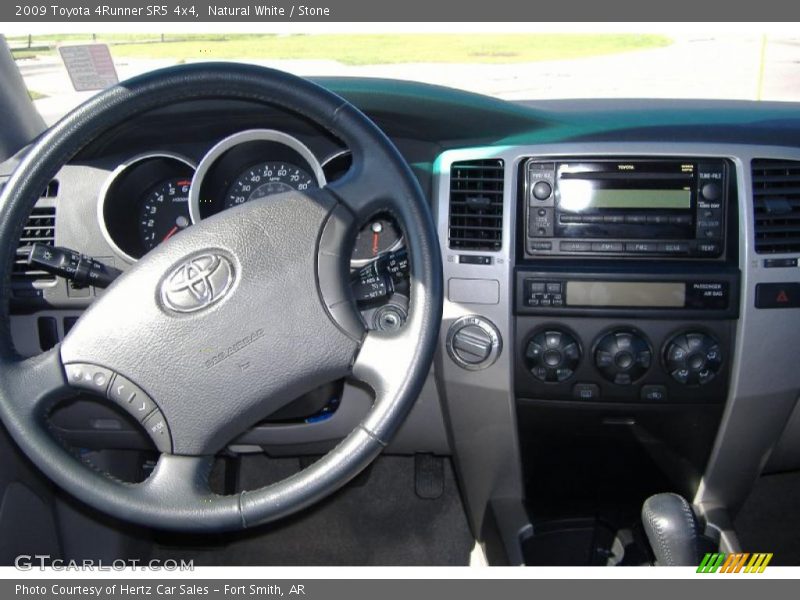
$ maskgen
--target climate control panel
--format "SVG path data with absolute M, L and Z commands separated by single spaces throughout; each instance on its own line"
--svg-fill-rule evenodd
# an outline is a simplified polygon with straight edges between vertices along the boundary
M 541 331 L 535 334 L 527 344 L 525 352 L 525 359 L 532 375 L 542 381 L 564 381 L 570 378 L 578 364 L 581 356 L 581 351 L 578 343 L 572 335 L 566 331 L 555 329 Z
M 649 344 L 643 335 L 632 329 L 617 329 L 609 332 L 601 337 L 595 346 L 594 357 L 595 365 L 602 376 L 607 380 L 619 385 L 628 385 L 640 379 L 650 368 L 653 354 Z
M 601 318 L 563 318 L 556 322 L 544 322 L 537 317 L 517 316 L 518 357 L 515 369 L 516 395 L 521 398 L 549 400 L 667 403 L 723 403 L 727 394 L 728 366 L 727 349 L 732 347 L 734 328 L 731 320 L 701 321 L 639 320 L 623 323 Z
M 709 383 L 720 370 L 722 363 L 722 354 L 719 343 L 711 336 L 701 332 L 690 332 L 673 337 L 667 344 L 664 351 L 664 358 L 666 366 L 673 378 L 680 383 L 690 385 L 703 385 Z

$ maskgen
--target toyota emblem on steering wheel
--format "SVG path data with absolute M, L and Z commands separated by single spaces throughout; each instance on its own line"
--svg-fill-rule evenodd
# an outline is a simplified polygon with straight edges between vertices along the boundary
M 221 300 L 231 288 L 235 279 L 234 269 L 230 261 L 225 257 L 216 253 L 208 253 L 193 257 L 183 262 L 173 270 L 161 284 L 161 297 L 164 304 L 171 310 L 182 313 L 188 313 L 201 310 Z

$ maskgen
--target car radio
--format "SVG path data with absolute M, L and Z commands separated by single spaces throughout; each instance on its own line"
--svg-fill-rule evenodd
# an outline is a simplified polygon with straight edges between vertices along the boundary
M 581 158 L 554 160 L 531 158 L 524 164 L 524 189 L 526 224 L 526 252 L 530 255 L 608 255 L 718 258 L 723 254 L 727 187 L 727 166 L 724 160 L 706 159 L 607 159 Z

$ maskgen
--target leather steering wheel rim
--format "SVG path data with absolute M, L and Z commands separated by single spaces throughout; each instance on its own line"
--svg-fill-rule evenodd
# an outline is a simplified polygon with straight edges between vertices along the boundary
M 70 113 L 32 145 L 0 196 L 0 255 L 5 255 L 0 316 L 0 418 L 23 451 L 57 485 L 97 510 L 145 526 L 184 531 L 217 531 L 241 529 L 287 516 L 323 498 L 353 478 L 381 452 L 410 411 L 430 369 L 441 322 L 442 298 L 441 260 L 431 211 L 417 180 L 395 146 L 370 119 L 340 97 L 308 81 L 282 72 L 248 65 L 206 63 L 154 71 L 108 89 Z M 136 115 L 176 103 L 203 99 L 235 99 L 279 107 L 307 118 L 340 138 L 353 154 L 353 167 L 342 179 L 312 193 L 284 193 L 271 205 L 255 200 L 197 224 L 150 253 L 112 285 L 84 314 L 62 344 L 39 356 L 22 360 L 15 352 L 9 330 L 10 265 L 24 223 L 43 188 L 65 163 L 98 137 Z M 305 470 L 267 487 L 222 497 L 211 492 L 207 481 L 214 453 L 267 409 L 258 394 L 268 396 L 273 410 L 289 392 L 298 392 L 320 380 L 350 375 L 370 385 L 377 399 L 363 421 L 331 451 Z M 101 364 L 140 383 L 153 397 L 172 427 L 171 452 L 162 453 L 151 477 L 139 484 L 120 482 L 77 461 L 47 430 L 47 413 L 58 400 L 72 393 L 63 365 L 78 363 Z M 348 246 L 359 223 L 378 211 L 391 211 L 404 231 L 412 276 L 408 321 L 398 333 L 365 331 L 348 294 Z M 194 316 L 173 313 L 158 300 L 167 273 L 204 252 L 226 257 L 236 278 L 228 297 Z M 230 317 L 252 309 L 259 298 L 270 304 L 253 317 L 262 332 L 238 349 L 267 366 L 233 377 L 227 361 L 222 367 L 212 361 L 192 372 L 203 356 L 152 341 L 153 332 L 167 327 L 190 346 L 200 325 L 212 330 L 198 341 L 223 346 L 236 338 L 239 321 Z M 283 229 L 294 228 L 315 239 L 312 252 L 276 258 Z M 218 389 L 231 389 L 229 416 L 209 394 Z M 140 318 L 118 314 L 130 295 L 142 308 Z M 199 382 L 172 386 L 183 391 L 167 394 L 165 380 L 174 375 L 182 383 L 191 372 Z M 304 353 L 295 352 L 277 339 L 293 337 L 306 346 Z M 309 295 L 308 301 L 280 296 L 281 287 Z M 271 252 L 259 253 L 253 241 L 260 235 Z M 310 327 L 320 328 L 320 340 L 308 341 Z M 141 353 L 148 346 L 155 355 L 150 363 Z

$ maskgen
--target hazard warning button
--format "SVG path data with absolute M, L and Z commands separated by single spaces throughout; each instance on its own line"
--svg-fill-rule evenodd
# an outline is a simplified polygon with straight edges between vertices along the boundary
M 756 308 L 791 308 L 800 307 L 800 283 L 793 283 L 779 283 L 757 284 L 755 304 Z

